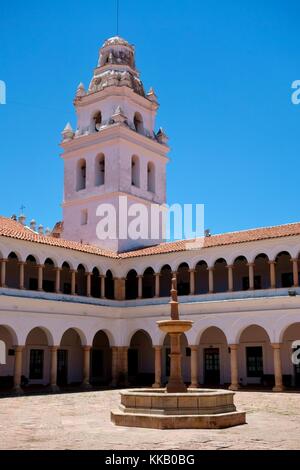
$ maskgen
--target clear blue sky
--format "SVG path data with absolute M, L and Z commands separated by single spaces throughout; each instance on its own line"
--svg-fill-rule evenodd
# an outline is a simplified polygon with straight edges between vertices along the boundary
M 205 203 L 205 224 L 213 233 L 299 221 L 300 125 L 300 106 L 291 105 L 291 83 L 300 77 L 299 31 L 300 3 L 292 0 L 232 0 L 182 1 L 160 0 L 144 1 L 120 0 L 120 35 L 136 45 L 137 62 L 146 89 L 152 85 L 157 92 L 161 106 L 156 126 L 163 126 L 170 138 L 171 160 L 168 169 L 168 203 Z M 72 102 L 78 82 L 88 84 L 97 61 L 98 49 L 106 38 L 115 35 L 115 1 L 91 0 L 33 0 L 26 2 L 18 0 L 13 2 L 1 2 L 0 31 L 0 79 L 7 83 L 7 105 L 0 105 L 0 146 L 1 164 L 0 213 L 8 216 L 19 211 L 21 204 L 26 205 L 25 214 L 48 227 L 61 219 L 61 204 L 63 189 L 63 167 L 59 149 L 60 133 L 68 120 L 75 126 L 75 115 Z

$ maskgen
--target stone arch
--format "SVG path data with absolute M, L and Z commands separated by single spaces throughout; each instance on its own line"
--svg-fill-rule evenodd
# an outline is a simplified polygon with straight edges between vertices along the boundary
M 183 332 L 180 339 L 181 344 L 181 348 L 182 374 L 184 382 L 190 382 L 190 350 L 187 337 Z M 162 358 L 162 382 L 168 382 L 170 362 L 169 356 L 170 352 L 170 338 L 169 334 L 165 334 L 163 343 Z
M 143 384 L 148 385 L 154 383 L 154 352 L 151 335 L 146 331 L 141 329 L 134 332 L 129 343 L 128 356 L 128 375 L 130 383 L 135 384 Z
M 227 261 L 223 258 L 219 258 L 215 261 L 214 266 L 214 274 L 213 272 L 214 280 L 214 292 L 218 293 L 219 292 L 224 292 L 228 291 L 228 278 Z
M 49 346 L 53 346 L 53 337 L 49 329 L 43 326 L 36 326 L 29 331 L 26 336 L 25 347 L 23 355 L 23 374 L 28 380 L 30 385 L 48 385 L 50 380 L 50 353 Z
M 204 294 L 209 292 L 209 281 L 208 266 L 206 261 L 202 260 L 198 261 L 195 267 L 195 294 Z
M 271 345 L 269 333 L 265 327 L 256 322 L 253 324 L 243 325 L 239 332 L 238 341 L 239 339 L 237 357 L 238 355 L 239 384 L 248 385 L 255 384 L 258 385 L 265 385 L 274 386 L 274 380 L 273 357 L 273 351 Z
M 77 268 L 76 279 L 76 293 L 80 296 L 86 296 L 87 294 L 87 281 L 86 276 L 87 270 L 85 266 L 81 263 L 80 263 Z
M 107 270 L 106 272 L 105 279 L 105 298 L 109 299 L 113 299 L 115 298 L 114 285 L 114 278 L 111 270 Z
M 14 366 L 15 362 L 15 358 L 14 354 L 15 346 L 19 345 L 17 334 L 13 328 L 8 325 L 4 325 L 0 324 L 0 342 L 2 345 L 2 354 L 0 354 L 0 366 L 1 376 L 0 389 L 9 389 L 13 386 Z
M 147 267 L 149 268 L 146 268 L 143 274 L 142 283 L 142 297 L 145 298 L 153 298 L 155 295 L 155 278 L 154 271 L 152 267 Z
M 254 289 L 265 289 L 270 288 L 270 275 L 269 258 L 267 254 L 265 253 L 260 253 L 255 256 L 254 261 Z
M 14 252 L 10 252 L 7 258 L 6 271 L 6 283 L 7 287 L 16 289 L 19 288 L 20 284 L 19 271 L 19 265 L 20 259 L 18 255 Z
M 95 334 L 93 339 L 91 353 L 91 384 L 106 384 L 111 382 L 112 376 L 112 357 L 110 340 L 105 330 L 98 330 Z
M 199 343 L 198 358 L 200 383 L 210 386 L 218 386 L 221 384 L 230 383 L 230 358 L 227 339 L 225 332 L 219 326 L 211 325 L 213 326 L 208 326 L 201 331 L 199 335 Z
M 283 328 L 280 333 L 281 343 L 282 375 L 283 373 L 283 385 L 289 387 L 300 387 L 300 321 L 296 321 L 298 322 L 290 323 Z
M 39 264 L 36 256 L 31 254 L 27 256 L 24 267 L 24 285 L 25 289 L 32 290 L 38 290 L 38 266 Z
M 155 166 L 153 162 L 148 162 L 147 167 L 147 190 L 150 192 L 155 193 L 156 188 L 155 181 L 155 174 L 156 176 Z
M 161 268 L 160 275 L 160 297 L 166 297 L 170 296 L 171 285 L 172 277 L 172 271 L 170 265 L 166 264 Z
M 86 165 L 86 160 L 82 158 L 78 160 L 76 168 L 76 191 L 80 191 L 86 189 L 86 170 L 87 172 Z
M 85 335 L 82 330 L 76 327 L 70 327 L 64 331 L 61 337 L 59 350 L 61 355 L 64 356 L 64 366 L 61 371 L 58 368 L 58 384 L 78 384 L 82 382 L 83 378 L 83 350 L 82 346 L 86 345 L 86 339 Z
M 46 258 L 44 262 L 43 277 L 43 290 L 46 292 L 55 292 L 56 272 L 56 265 L 55 261 L 52 260 L 52 258 Z
M 236 291 L 241 291 L 248 290 L 250 286 L 249 285 L 249 271 L 247 258 L 243 255 L 239 255 L 241 256 L 236 257 L 233 263 L 232 270 L 233 268 L 233 290 Z
M 138 156 L 137 155 L 133 155 L 131 159 L 131 185 L 139 188 L 140 186 L 140 160 Z
M 275 263 L 276 277 L 276 288 L 285 287 L 293 287 L 293 270 L 290 253 L 286 251 L 282 251 L 277 254 L 275 259 L 276 265 Z
M 125 292 L 126 300 L 132 300 L 137 298 L 138 296 L 138 281 L 137 272 L 133 269 L 131 269 L 127 274 L 125 282 Z
M 71 280 L 72 276 L 71 272 L 72 268 L 69 263 L 69 262 L 66 261 L 62 263 L 62 264 L 60 276 L 60 289 L 63 294 L 67 294 L 70 295 L 71 293 Z
M 143 118 L 140 112 L 135 112 L 134 117 L 134 126 L 137 133 L 143 134 L 144 132 Z
M 95 186 L 101 186 L 105 184 L 105 155 L 102 153 L 101 153 L 97 155 L 95 161 Z
M 188 263 L 184 262 L 183 262 L 178 266 L 177 271 L 177 287 L 178 295 L 189 295 L 190 293 L 190 271 Z
M 102 122 L 102 114 L 100 110 L 98 110 L 94 112 L 91 118 L 91 132 L 99 132 Z
M 96 267 L 94 267 L 91 274 L 91 296 L 95 298 L 100 298 L 101 296 L 101 281 L 100 272 L 98 268 Z

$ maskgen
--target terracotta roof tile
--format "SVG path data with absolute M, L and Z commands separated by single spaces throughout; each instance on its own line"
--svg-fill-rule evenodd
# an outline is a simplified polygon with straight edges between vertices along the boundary
M 36 243 L 64 248 L 87 253 L 94 254 L 116 259 L 122 259 L 179 252 L 187 250 L 186 244 L 187 240 L 182 240 L 162 243 L 155 246 L 148 247 L 118 254 L 108 250 L 105 250 L 93 245 L 82 244 L 78 242 L 66 240 L 49 236 L 40 235 L 25 227 L 22 224 L 11 219 L 0 216 L 0 236 L 23 240 Z M 255 241 L 300 235 L 300 222 L 288 224 L 227 233 L 214 235 L 204 238 L 203 248 L 208 248 Z

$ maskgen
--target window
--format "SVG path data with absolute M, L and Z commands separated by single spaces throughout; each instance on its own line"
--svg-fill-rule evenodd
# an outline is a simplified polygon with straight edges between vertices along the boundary
M 81 223 L 82 227 L 83 225 L 87 225 L 88 221 L 88 211 L 87 209 L 83 209 L 81 212 Z
M 138 133 L 143 134 L 144 130 L 143 121 L 143 119 L 140 113 L 136 112 L 134 116 L 134 125 L 135 129 Z
M 246 351 L 247 371 L 247 376 L 250 377 L 261 377 L 263 373 L 263 358 L 262 347 L 260 346 L 258 347 L 246 347 Z
M 78 162 L 77 171 L 77 185 L 76 187 L 77 191 L 82 190 L 86 188 L 86 161 L 83 159 Z
M 95 184 L 96 186 L 100 186 L 104 184 L 105 182 L 105 156 L 102 154 L 101 154 L 97 156 L 95 164 Z
M 102 121 L 102 115 L 100 111 L 99 111 L 94 114 L 92 125 L 93 125 L 93 132 L 98 132 L 100 130 Z
M 284 287 L 292 287 L 293 285 L 293 273 L 282 273 L 281 276 L 281 286 Z
M 131 171 L 132 185 L 138 187 L 140 186 L 140 168 L 139 159 L 137 156 L 133 156 L 132 158 L 131 167 Z
M 154 193 L 155 191 L 155 168 L 153 163 L 151 162 L 149 162 L 147 166 L 147 190 Z
M 43 379 L 43 375 L 44 355 L 44 350 L 40 349 L 31 349 L 30 352 L 30 363 L 29 378 L 32 380 L 39 380 Z

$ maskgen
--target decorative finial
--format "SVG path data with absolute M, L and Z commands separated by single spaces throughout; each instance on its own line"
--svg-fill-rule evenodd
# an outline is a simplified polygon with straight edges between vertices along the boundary
M 62 130 L 63 141 L 65 141 L 72 140 L 74 137 L 74 132 L 72 128 L 70 123 L 68 122 L 63 131 Z
M 164 131 L 163 128 L 160 128 L 156 135 L 156 137 L 159 143 L 166 145 L 167 145 L 168 139 L 168 137 Z
M 174 320 L 179 320 L 179 316 L 178 301 L 176 283 L 177 285 L 176 277 L 174 277 L 172 278 L 171 297 L 171 301 L 169 302 L 171 306 L 171 319 Z
M 86 93 L 84 86 L 82 82 L 81 81 L 77 88 L 76 93 L 76 97 L 81 97 L 87 94 Z

